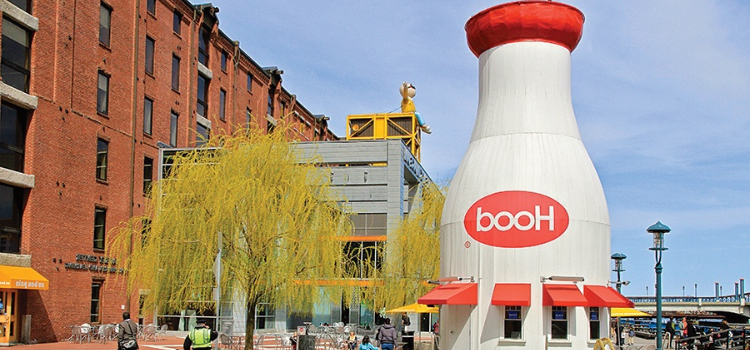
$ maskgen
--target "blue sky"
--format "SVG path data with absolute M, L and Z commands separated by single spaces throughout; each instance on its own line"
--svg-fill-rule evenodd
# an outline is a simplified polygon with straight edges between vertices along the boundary
M 747 255 L 750 249 L 750 146 L 750 52 L 750 2 L 735 0 L 593 1 L 573 0 L 565 2 L 579 8 L 586 16 L 583 39 L 572 55 L 573 102 L 582 137 L 602 180 L 609 206 L 612 228 L 612 251 L 626 254 L 624 278 L 633 282 L 622 290 L 628 296 L 654 294 L 653 253 L 647 250 L 652 238 L 644 230 L 659 219 L 673 229 L 667 237 L 663 279 L 667 295 L 693 295 L 695 283 L 701 296 L 714 295 L 714 282 L 719 282 L 725 295 L 734 293 L 734 282 L 749 276 Z M 448 181 L 459 163 L 468 143 L 476 113 L 478 62 L 466 45 L 464 23 L 476 13 L 499 2 L 474 0 L 391 1 L 290 1 L 212 0 L 219 9 L 220 27 L 262 66 L 277 66 L 284 71 L 282 85 L 313 113 L 329 115 L 334 132 L 344 137 L 346 115 L 391 111 L 399 107 L 398 85 L 407 80 L 417 87 L 415 104 L 435 132 L 423 137 L 422 163 L 435 181 Z

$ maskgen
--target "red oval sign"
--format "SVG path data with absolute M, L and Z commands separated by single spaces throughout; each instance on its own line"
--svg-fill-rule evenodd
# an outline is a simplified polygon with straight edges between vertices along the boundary
M 505 191 L 491 194 L 480 199 L 469 208 L 464 217 L 464 227 L 470 236 L 481 243 L 496 247 L 517 248 L 537 246 L 551 241 L 559 237 L 567 230 L 569 223 L 568 211 L 557 201 L 547 196 L 538 193 L 522 191 Z

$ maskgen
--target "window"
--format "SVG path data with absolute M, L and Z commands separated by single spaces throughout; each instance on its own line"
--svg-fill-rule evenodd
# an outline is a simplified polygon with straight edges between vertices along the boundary
M 172 113 L 171 111 L 170 133 L 170 146 L 175 147 L 177 146 L 178 126 L 178 114 L 173 111 Z
M 227 64 L 227 53 L 224 51 L 222 51 L 221 54 L 221 70 L 225 72 L 226 72 Z
M 143 130 L 145 134 L 152 135 L 152 126 L 153 104 L 153 100 L 146 97 L 144 100 L 144 113 Z
M 206 118 L 208 106 L 207 105 L 208 86 L 209 82 L 206 78 L 199 74 L 198 77 L 197 98 L 197 102 L 196 111 L 198 116 Z
M 147 36 L 146 38 L 145 57 L 145 69 L 146 73 L 153 74 L 154 70 L 154 52 L 155 40 Z
M 144 157 L 143 174 L 143 195 L 147 195 L 150 191 L 153 180 L 153 159 L 148 157 Z
M 178 35 L 182 34 L 181 33 L 181 30 L 182 16 L 180 13 L 175 10 L 173 17 L 173 32 Z
M 504 331 L 504 338 L 509 339 L 522 339 L 522 310 L 521 306 L 505 306 Z
M 568 322 L 567 307 L 552 306 L 552 310 L 551 327 L 551 339 L 567 339 L 568 333 Z
M 210 37 L 210 30 L 204 26 L 202 26 L 200 31 L 199 40 L 199 49 L 198 58 L 199 62 L 205 66 L 207 66 L 209 56 L 208 52 L 208 48 Z
M 350 217 L 354 230 L 353 235 L 358 236 L 385 236 L 387 233 L 387 215 L 384 213 L 364 213 L 360 214 L 352 214 Z
M 147 10 L 150 14 L 155 15 L 155 0 L 147 0 Z
M 29 85 L 30 49 L 31 34 L 27 29 L 6 18 L 3 18 L 2 27 L 2 59 L 0 71 L 1 76 L 4 83 L 24 92 L 28 92 Z
M 349 272 L 353 272 L 356 278 L 362 278 L 370 274 L 371 269 L 380 270 L 382 262 L 382 257 L 381 256 L 384 242 L 363 242 L 355 241 L 353 242 L 347 242 L 344 247 L 344 253 L 347 258 L 347 264 L 346 268 Z
M 275 329 L 275 309 L 272 304 L 266 303 L 259 303 L 256 309 L 256 318 L 255 322 L 256 326 L 256 329 Z
M 271 86 L 273 87 L 269 88 L 267 106 L 267 115 L 273 117 L 274 115 L 274 102 L 275 86 Z
M 590 339 L 600 339 L 600 328 L 599 307 L 591 307 L 589 310 L 589 315 L 590 335 Z
M 227 92 L 222 89 L 220 89 L 220 98 L 219 102 L 220 106 L 219 117 L 221 120 L 225 120 L 225 107 L 226 97 L 226 93 Z
M 22 10 L 28 13 L 31 13 L 31 0 L 9 0 L 9 2 L 13 4 Z
M 98 207 L 95 210 L 94 235 L 93 242 L 93 248 L 103 250 L 105 247 L 106 220 L 106 209 Z
M 7 253 L 20 253 L 21 221 L 24 205 L 24 199 L 28 190 L 2 184 L 0 184 L 0 252 Z
M 247 108 L 246 111 L 246 122 L 245 127 L 249 129 L 250 127 L 252 115 L 252 113 L 251 109 Z
M 251 74 L 248 74 L 247 77 L 247 91 L 250 92 L 252 91 L 252 86 L 253 78 Z
M 205 146 L 209 138 L 209 130 L 206 126 L 199 122 L 196 129 L 197 133 L 196 147 L 198 147 Z
M 97 146 L 97 156 L 96 175 L 96 179 L 98 180 L 107 181 L 108 154 L 108 142 L 102 139 L 98 139 Z
M 102 283 L 97 281 L 92 283 L 91 294 L 91 312 L 90 323 L 98 323 L 100 319 L 100 307 L 99 309 L 100 301 L 100 295 Z
M 109 85 L 109 81 L 110 77 L 102 71 L 99 71 L 98 78 L 97 106 L 97 112 L 105 115 L 108 114 L 108 105 Z
M 112 9 L 107 6 L 103 3 L 100 3 L 100 16 L 99 39 L 100 43 L 108 47 L 110 46 L 111 17 Z
M 280 102 L 280 112 L 281 110 L 280 118 L 282 118 L 282 119 L 286 117 L 286 103 L 284 102 Z
M 180 79 L 180 63 L 181 59 L 177 56 L 173 54 L 172 65 L 172 89 L 175 91 L 179 91 Z
M 25 140 L 26 128 L 26 119 L 27 111 L 6 103 L 2 103 L 2 107 L 0 110 L 0 167 L 17 171 L 23 173 L 24 165 Z

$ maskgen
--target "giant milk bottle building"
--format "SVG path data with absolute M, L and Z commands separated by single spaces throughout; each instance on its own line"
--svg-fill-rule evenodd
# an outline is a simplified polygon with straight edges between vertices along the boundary
M 472 17 L 466 25 L 469 46 L 479 59 L 479 104 L 473 133 L 466 153 L 453 180 L 446 199 L 441 230 L 441 285 L 420 299 L 420 303 L 441 305 L 441 349 L 544 348 L 548 346 L 577 349 L 591 348 L 597 339 L 608 335 L 609 307 L 633 305 L 607 285 L 610 247 L 610 224 L 605 196 L 596 171 L 581 140 L 571 102 L 570 75 L 571 53 L 581 38 L 584 16 L 578 9 L 561 3 L 545 1 L 522 1 L 499 5 L 485 10 Z

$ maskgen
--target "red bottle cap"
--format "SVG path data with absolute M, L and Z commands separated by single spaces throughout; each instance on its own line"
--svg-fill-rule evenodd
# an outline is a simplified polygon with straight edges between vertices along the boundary
M 477 57 L 490 48 L 510 43 L 528 41 L 547 42 L 563 46 L 572 52 L 581 39 L 584 16 L 582 12 L 573 6 L 557 2 L 536 0 L 534 1 L 518 1 L 499 5 L 483 10 L 468 20 L 465 27 L 468 43 L 471 50 Z

